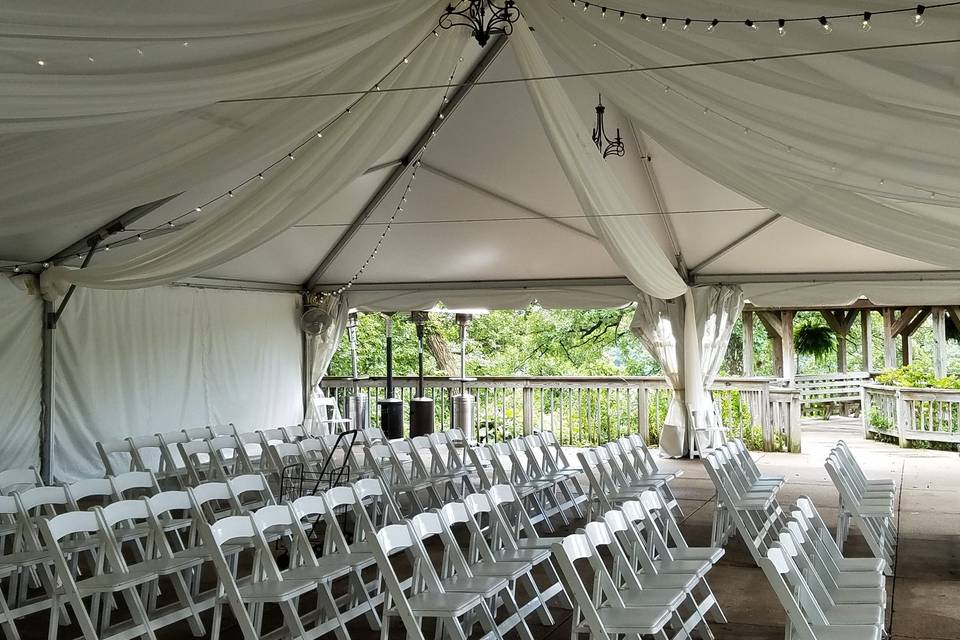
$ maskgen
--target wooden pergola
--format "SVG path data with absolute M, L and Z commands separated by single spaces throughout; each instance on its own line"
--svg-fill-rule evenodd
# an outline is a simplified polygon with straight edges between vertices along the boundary
M 798 311 L 817 311 L 837 336 L 837 371 L 845 374 L 848 370 L 846 349 L 851 329 L 859 317 L 861 327 L 861 347 L 864 359 L 864 369 L 869 372 L 874 369 L 870 323 L 870 312 L 879 312 L 883 319 L 884 370 L 910 364 L 912 359 L 910 338 L 929 316 L 933 325 L 933 369 L 936 376 L 946 376 L 946 328 L 948 320 L 960 331 L 960 306 L 930 306 L 882 307 L 865 300 L 843 307 L 819 308 L 768 308 L 745 305 L 742 314 L 744 344 L 753 344 L 754 316 L 760 320 L 772 342 L 775 376 L 792 380 L 796 369 L 796 355 L 794 347 L 793 320 Z M 754 350 L 745 348 L 743 352 L 743 375 L 754 376 Z M 901 358 L 898 364 L 896 338 L 901 340 Z

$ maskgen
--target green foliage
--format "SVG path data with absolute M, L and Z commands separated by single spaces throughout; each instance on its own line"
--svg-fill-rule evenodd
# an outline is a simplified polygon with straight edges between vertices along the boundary
M 912 364 L 910 365 L 885 371 L 876 377 L 877 383 L 885 385 L 918 388 L 960 389 L 960 376 L 950 375 L 940 378 L 935 377 L 932 368 L 924 364 Z
M 794 344 L 796 352 L 801 355 L 807 355 L 819 360 L 824 360 L 830 353 L 835 353 L 837 344 L 835 334 L 831 328 L 811 318 L 804 318 L 794 329 Z
M 869 424 L 873 427 L 882 432 L 887 432 L 894 428 L 893 421 L 885 414 L 875 407 L 872 406 L 869 417 Z

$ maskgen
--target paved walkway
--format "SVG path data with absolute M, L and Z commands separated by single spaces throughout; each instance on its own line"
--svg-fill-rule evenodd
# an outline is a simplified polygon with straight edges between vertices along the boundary
M 781 501 L 785 506 L 802 494 L 811 497 L 829 524 L 836 524 L 837 494 L 822 464 L 829 450 L 841 438 L 849 443 L 869 476 L 896 478 L 898 489 L 899 544 L 895 578 L 888 580 L 890 628 L 893 639 L 960 639 L 960 456 L 955 453 L 905 449 L 864 439 L 859 419 L 834 418 L 828 421 L 812 421 L 804 425 L 802 454 L 758 453 L 758 465 L 771 473 L 786 475 L 788 482 L 781 492 Z M 760 569 L 754 566 L 744 545 L 737 539 L 728 545 L 726 558 L 712 571 L 710 581 L 731 623 L 712 626 L 718 639 L 783 639 L 784 614 Z M 707 544 L 710 533 L 713 488 L 699 461 L 664 461 L 664 466 L 684 469 L 684 475 L 675 483 L 686 517 L 681 527 L 692 544 Z M 854 531 L 845 550 L 849 555 L 869 555 L 862 538 Z

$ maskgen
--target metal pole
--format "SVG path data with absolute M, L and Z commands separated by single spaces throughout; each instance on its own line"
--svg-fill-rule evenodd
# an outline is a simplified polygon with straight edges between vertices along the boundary
M 359 393 L 358 374 L 357 334 L 357 313 L 351 313 L 348 317 L 347 329 L 351 353 L 351 358 L 352 376 L 354 384 L 354 394 Z
M 54 457 L 54 445 L 53 422 L 55 371 L 56 312 L 53 302 L 44 301 L 42 345 L 42 402 L 40 446 L 41 476 L 45 484 L 51 484 L 53 479 Z
M 394 394 L 393 377 L 393 363 L 392 359 L 393 351 L 392 324 L 392 313 L 385 313 L 386 362 L 386 398 L 393 398 Z

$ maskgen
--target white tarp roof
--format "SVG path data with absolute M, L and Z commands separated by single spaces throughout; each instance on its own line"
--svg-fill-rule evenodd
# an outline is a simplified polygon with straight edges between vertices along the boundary
M 352 292 L 358 305 L 419 305 L 434 297 L 467 302 L 484 297 L 490 305 L 515 306 L 528 299 L 552 299 L 556 305 L 620 304 L 630 298 L 631 287 L 591 231 L 542 130 L 525 87 L 521 83 L 475 87 L 445 123 L 427 152 L 412 195 L 376 258 Z M 627 155 L 608 160 L 637 205 L 628 215 L 643 219 L 667 255 L 680 255 L 698 282 L 725 281 L 744 283 L 747 298 L 757 303 L 786 304 L 795 299 L 808 304 L 842 304 L 868 292 L 861 280 L 927 280 L 922 288 L 909 285 L 889 285 L 875 302 L 903 304 L 922 299 L 960 303 L 960 287 L 945 268 L 874 249 L 790 221 L 720 185 L 677 158 L 649 138 L 613 105 L 607 104 L 606 126 L 623 132 Z M 245 255 L 196 276 L 200 278 L 263 282 L 294 288 L 304 284 L 434 116 L 425 112 L 421 124 L 383 154 L 371 170 L 293 227 Z M 42 260 L 122 213 L 122 209 L 89 207 L 79 216 L 63 218 L 62 204 L 53 199 L 50 208 L 35 213 L 57 221 L 18 233 L 0 234 L 0 254 L 5 264 Z M 397 203 L 405 181 L 401 180 L 321 275 L 320 284 L 334 287 L 346 281 L 367 257 Z M 246 166 L 198 184 L 132 226 L 125 236 L 158 223 L 249 173 Z M 592 128 L 597 93 L 586 80 L 564 80 L 564 85 L 583 113 L 583 128 Z M 509 44 L 483 77 L 487 79 L 518 77 L 519 72 Z M 211 106 L 183 117 L 221 118 L 227 128 L 231 117 L 253 107 L 233 104 Z M 151 240 L 96 255 L 97 264 L 121 260 L 149 247 Z M 9 142 L 42 143 L 45 133 L 8 134 Z M 479 58 L 479 49 L 470 41 L 460 76 Z M 84 163 L 80 155 L 64 158 L 64 166 L 49 169 L 55 173 Z M 119 182 L 112 206 L 143 204 L 123 200 L 124 185 Z M 484 283 L 472 297 L 454 291 L 474 289 L 475 282 Z M 123 152 L 104 141 L 104 153 Z M 82 128 L 77 134 L 79 146 L 89 134 Z M 841 284 L 810 285 L 840 279 Z

